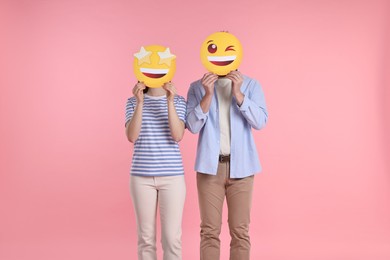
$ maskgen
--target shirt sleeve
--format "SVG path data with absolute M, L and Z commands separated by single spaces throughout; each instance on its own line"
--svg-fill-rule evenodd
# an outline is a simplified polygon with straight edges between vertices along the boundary
M 186 121 L 186 102 L 183 96 L 178 96 L 177 101 L 175 105 L 176 111 L 179 118 L 181 120 L 184 122 L 185 125 Z
M 263 91 L 260 85 L 256 80 L 255 84 L 251 86 L 251 89 L 249 93 L 249 96 L 245 95 L 244 100 L 239 109 L 244 117 L 253 128 L 258 130 L 264 127 L 268 119 L 268 113 L 266 105 Z
M 125 127 L 126 125 L 131 119 L 134 113 L 134 102 L 130 97 L 127 101 L 125 109 Z
M 200 105 L 200 101 L 196 96 L 194 88 L 195 88 L 195 85 L 191 84 L 187 97 L 187 121 L 186 125 L 190 132 L 194 133 L 198 133 L 202 128 L 206 122 L 209 114 L 208 110 L 205 114 L 202 110 Z

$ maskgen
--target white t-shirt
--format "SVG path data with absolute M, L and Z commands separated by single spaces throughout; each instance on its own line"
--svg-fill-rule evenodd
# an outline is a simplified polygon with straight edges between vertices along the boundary
M 216 90 L 218 99 L 219 111 L 219 115 L 220 137 L 220 154 L 225 155 L 229 155 L 230 153 L 231 128 L 230 123 L 230 109 L 232 101 L 231 80 L 226 78 L 219 78 L 217 81 Z

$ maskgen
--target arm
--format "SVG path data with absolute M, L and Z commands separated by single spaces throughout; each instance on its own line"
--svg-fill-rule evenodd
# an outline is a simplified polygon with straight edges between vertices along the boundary
M 171 135 L 174 140 L 174 141 L 178 142 L 182 139 L 184 134 L 185 126 L 184 122 L 180 119 L 177 113 L 176 109 L 174 105 L 174 97 L 176 93 L 176 91 L 174 87 L 170 81 L 169 83 L 165 83 L 163 87 L 167 92 L 167 96 L 168 116 L 168 121 L 171 134 Z
M 210 106 L 214 93 L 214 84 L 218 77 L 217 75 L 210 73 L 206 73 L 202 79 L 202 85 L 205 90 L 205 94 L 199 102 L 195 94 L 194 87 L 192 86 L 190 87 L 187 98 L 187 126 L 189 130 L 193 133 L 198 133 L 203 127 L 207 120 Z
M 143 100 L 143 90 L 145 89 L 145 85 L 142 83 L 137 83 L 133 89 L 133 93 L 137 100 L 136 106 L 135 107 L 134 112 L 131 118 L 126 124 L 126 130 L 125 132 L 127 137 L 130 142 L 135 143 L 135 142 L 138 138 L 141 128 L 142 122 Z
M 250 97 L 244 95 L 244 99 L 239 109 L 244 117 L 248 122 L 254 129 L 259 130 L 265 126 L 268 119 L 268 112 L 266 107 L 265 98 L 262 90 L 260 85 L 256 82 L 252 88 Z
M 177 142 L 181 141 L 182 137 L 183 138 L 185 127 L 185 125 L 183 121 L 179 119 L 173 101 L 168 101 L 168 116 L 169 126 L 173 140 Z
M 268 114 L 265 101 L 264 95 L 260 85 L 254 80 L 254 86 L 248 86 L 250 87 L 248 95 L 244 95 L 240 90 L 243 80 L 242 74 L 238 71 L 232 71 L 227 77 L 232 80 L 232 94 L 236 99 L 238 108 L 243 116 L 247 121 L 254 129 L 258 130 L 264 127 L 266 123 L 268 118 Z

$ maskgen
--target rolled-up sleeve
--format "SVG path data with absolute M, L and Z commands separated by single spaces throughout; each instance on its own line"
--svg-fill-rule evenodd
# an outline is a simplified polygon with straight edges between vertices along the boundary
M 133 98 L 129 98 L 126 103 L 125 112 L 125 127 L 126 125 L 131 119 L 134 113 L 135 108 L 134 110 L 135 105 L 134 104 L 134 100 Z
M 186 102 L 184 98 L 180 96 L 177 96 L 175 100 L 175 108 L 179 119 L 185 123 L 186 121 Z
M 249 95 L 245 95 L 244 100 L 239 109 L 244 117 L 251 126 L 255 129 L 259 130 L 265 126 L 268 119 L 268 114 L 264 94 L 260 85 L 257 81 L 253 81 L 250 86 Z
M 201 97 L 196 95 L 195 90 L 196 85 L 192 84 L 188 92 L 187 99 L 187 116 L 186 125 L 189 130 L 193 133 L 198 133 L 202 128 L 206 122 L 208 117 L 208 112 L 204 113 L 202 110 L 200 105 Z

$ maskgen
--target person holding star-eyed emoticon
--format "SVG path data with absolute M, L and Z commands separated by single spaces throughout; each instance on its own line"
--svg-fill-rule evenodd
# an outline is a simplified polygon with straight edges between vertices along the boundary
M 154 80 L 145 82 L 138 82 L 133 89 L 133 97 L 129 98 L 126 105 L 126 135 L 129 141 L 134 144 L 134 149 L 131 169 L 130 188 L 136 216 L 138 237 L 138 260 L 156 260 L 156 224 L 157 208 L 159 208 L 161 224 L 161 238 L 164 260 L 182 260 L 181 248 L 182 218 L 186 192 L 183 164 L 178 142 L 182 139 L 185 130 L 186 110 L 186 103 L 184 98 L 176 94 L 176 88 L 171 81 L 159 84 Z M 167 71 L 166 67 L 151 68 L 150 64 L 155 62 L 159 67 L 162 59 L 173 58 L 168 48 L 163 48 L 157 53 L 142 47 L 140 52 L 135 55 L 137 64 L 141 66 L 149 66 L 145 77 L 151 76 L 153 72 Z M 145 65 L 138 60 L 147 61 Z M 147 57 L 141 53 L 145 53 L 151 57 Z

